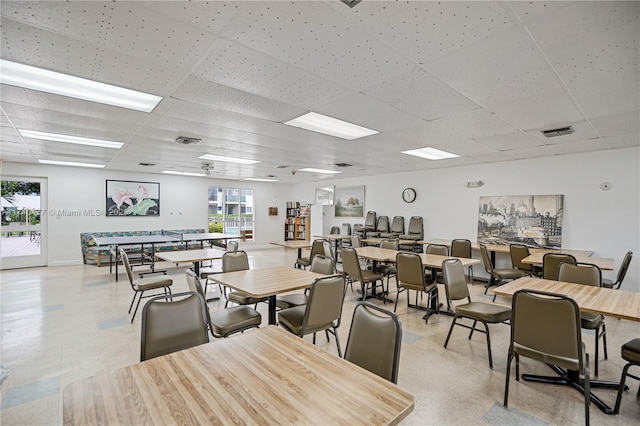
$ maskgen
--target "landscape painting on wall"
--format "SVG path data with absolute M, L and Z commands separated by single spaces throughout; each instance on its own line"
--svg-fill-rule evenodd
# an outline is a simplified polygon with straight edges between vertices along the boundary
M 160 184 L 152 182 L 122 181 L 118 180 L 106 180 L 106 216 L 159 216 L 160 212 L 160 202 L 159 198 L 160 192 Z
M 521 243 L 531 247 L 560 248 L 562 244 L 563 195 L 524 195 L 520 196 L 488 196 L 480 197 L 479 202 L 477 242 L 488 244 L 508 245 L 512 243 Z
M 335 217 L 364 218 L 364 186 L 354 186 L 352 187 L 347 187 L 335 188 L 334 200 L 335 204 Z

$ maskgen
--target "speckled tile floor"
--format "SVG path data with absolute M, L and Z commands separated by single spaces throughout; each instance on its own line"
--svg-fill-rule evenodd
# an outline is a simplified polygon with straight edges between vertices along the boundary
M 62 424 L 62 390 L 70 382 L 139 362 L 140 317 L 131 325 L 127 311 L 133 292 L 123 275 L 117 283 L 107 268 L 88 265 L 2 271 L 0 275 L 2 342 L 0 363 L 9 373 L 0 388 L 1 425 Z M 409 425 L 478 424 L 502 425 L 529 424 L 584 424 L 583 398 L 577 391 L 564 387 L 517 381 L 512 377 L 508 410 L 502 406 L 509 335 L 509 327 L 501 324 L 491 326 L 494 369 L 488 367 L 485 336 L 477 333 L 470 341 L 462 328 L 455 329 L 447 350 L 442 347 L 452 319 L 446 316 L 432 316 L 427 325 L 422 318 L 423 312 L 406 307 L 406 296 L 402 293 L 398 309 L 404 332 L 398 385 L 416 395 L 415 410 L 402 422 Z M 640 336 L 640 324 L 607 317 L 609 360 L 600 359 L 600 380 L 618 380 L 625 362 L 620 358 L 620 346 L 631 339 Z M 605 415 L 592 404 L 591 422 L 598 425 L 619 425 L 640 424 L 640 401 L 635 398 L 638 382 L 630 379 L 631 390 L 624 394 L 620 416 Z M 294 253 L 280 248 L 249 251 L 251 268 L 283 264 L 292 265 Z M 348 290 L 340 333 L 342 344 L 346 344 L 351 316 L 358 295 Z M 521 373 L 550 374 L 549 368 L 532 360 L 521 359 Z M 166 265 L 174 279 L 175 292 L 186 290 L 185 269 Z M 490 301 L 492 296 L 484 296 L 482 284 L 470 286 L 474 299 Z M 594 390 L 610 406 L 615 403 L 616 391 Z M 328 343 L 319 337 L 319 345 L 332 353 L 337 353 L 334 340 Z M 588 353 L 593 354 L 593 334 L 583 333 Z M 210 309 L 223 306 L 218 302 L 210 302 Z M 266 305 L 258 307 L 266 320 Z M 498 298 L 497 303 L 510 303 Z

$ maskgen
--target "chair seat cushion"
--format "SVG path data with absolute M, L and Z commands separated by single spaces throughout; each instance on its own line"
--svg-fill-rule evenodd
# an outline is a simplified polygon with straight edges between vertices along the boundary
M 226 309 L 210 312 L 211 325 L 214 335 L 220 335 L 225 336 L 234 332 L 255 326 L 259 326 L 262 320 L 261 315 L 258 311 L 247 306 L 235 306 Z
M 423 290 L 428 293 L 437 289 L 437 283 L 433 282 L 427 282 L 426 284 L 426 288 L 423 288 L 423 286 L 419 284 L 413 284 L 400 282 L 399 285 L 401 287 L 410 290 L 419 291 L 423 291 Z
M 455 310 L 457 314 L 474 317 L 482 320 L 488 323 L 496 323 L 503 322 L 511 318 L 511 309 L 508 307 L 482 302 L 473 302 L 456 306 Z
M 621 354 L 622 358 L 626 360 L 626 361 L 640 363 L 640 338 L 636 338 L 628 342 L 621 347 Z
M 298 264 L 304 266 L 310 266 L 311 262 L 309 257 L 305 257 L 303 258 L 299 258 L 297 259 L 296 264 Z
M 173 281 L 171 277 L 166 275 L 157 275 L 155 276 L 150 276 L 134 280 L 134 284 L 138 290 L 142 291 L 170 286 L 171 286 Z
M 382 274 L 368 270 L 362 270 L 362 276 L 363 282 L 371 282 L 379 280 L 382 280 Z
M 308 296 L 302 293 L 298 293 L 294 294 L 288 294 L 277 297 L 276 304 L 277 308 L 282 309 L 286 309 L 297 306 L 306 305 L 308 300 Z
M 602 281 L 602 287 L 608 288 L 612 288 L 614 286 L 614 282 L 613 281 L 609 279 L 603 278 Z
M 602 325 L 604 321 L 604 317 L 602 315 L 590 313 L 582 312 L 580 313 L 581 319 L 581 327 L 587 329 L 594 329 L 598 328 Z
M 302 326 L 306 310 L 306 305 L 302 305 L 282 310 L 278 312 L 278 323 L 296 335 L 301 335 L 302 331 Z M 323 330 L 330 328 L 333 324 L 329 323 L 327 324 L 323 324 L 316 327 L 306 329 L 304 334 L 307 334 Z
M 527 274 L 526 273 L 520 270 L 513 268 L 501 268 L 499 269 L 494 269 L 494 272 L 496 276 L 503 279 L 518 278 L 523 276 Z
M 209 275 L 218 274 L 222 273 L 221 269 L 212 267 L 201 267 L 199 270 L 201 279 L 206 279 Z
M 246 305 L 258 303 L 263 302 L 267 300 L 266 298 L 255 298 L 243 292 L 238 291 L 234 291 L 229 293 L 227 297 L 229 301 L 242 305 Z

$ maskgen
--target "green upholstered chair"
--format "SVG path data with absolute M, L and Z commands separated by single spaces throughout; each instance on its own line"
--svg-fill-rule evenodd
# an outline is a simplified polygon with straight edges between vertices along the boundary
M 245 270 L 249 270 L 248 254 L 244 251 L 237 251 L 235 252 L 224 252 L 222 259 L 222 269 L 224 273 Z M 234 290 L 227 294 L 227 299 L 225 302 L 225 309 L 230 302 L 240 305 L 249 305 L 253 304 L 255 309 L 257 307 L 257 303 L 266 302 L 268 298 L 255 298 L 243 292 Z
M 328 241 L 324 239 L 315 239 L 312 243 L 311 251 L 309 257 L 301 257 L 296 260 L 295 266 L 299 268 L 305 269 L 311 265 L 313 258 L 317 255 L 325 255 L 324 242 Z
M 542 279 L 557 280 L 558 276 L 558 270 L 561 263 L 567 263 L 576 264 L 577 262 L 574 256 L 569 254 L 559 253 L 547 253 L 543 256 L 542 275 Z
M 294 293 L 277 296 L 276 301 L 276 307 L 279 309 L 285 309 L 297 306 L 304 305 L 308 302 L 307 290 L 303 293 Z M 314 257 L 309 271 L 326 275 L 331 275 L 335 273 L 335 265 L 333 259 L 330 258 L 323 255 L 318 255 Z
M 619 289 L 629 267 L 632 258 L 633 252 L 629 250 L 625 255 L 618 271 L 617 277 L 615 282 L 609 279 L 603 278 L 602 282 L 602 286 L 608 288 L 612 288 Z
M 522 260 L 530 255 L 530 252 L 528 246 L 521 244 L 510 244 L 509 248 L 512 265 L 515 268 L 522 271 L 527 275 L 534 276 L 541 276 L 542 271 L 534 267 L 534 265 L 522 262 Z
M 621 357 L 628 362 L 624 367 L 622 373 L 614 410 L 614 414 L 618 414 L 621 403 L 622 395 L 625 389 L 625 383 L 627 375 L 628 376 L 640 381 L 640 377 L 629 374 L 628 373 L 629 368 L 633 366 L 640 366 L 640 338 L 636 338 L 624 344 L 621 348 Z M 640 398 L 640 385 L 636 397 L 636 398 Z
M 428 311 L 424 318 L 427 322 L 430 315 L 439 312 L 438 288 L 436 283 L 428 281 L 425 275 L 422 261 L 418 253 L 398 252 L 396 256 L 396 270 L 397 292 L 396 300 L 394 308 L 395 313 L 401 292 L 407 291 L 407 307 Z M 428 296 L 427 306 L 418 305 L 418 295 L 424 293 Z M 416 292 L 415 304 L 410 303 L 410 289 Z M 435 305 L 435 309 L 431 308 Z
M 486 285 L 484 294 L 486 294 L 489 287 L 493 285 L 500 286 L 504 280 L 516 279 L 527 275 L 522 271 L 515 268 L 494 268 L 489 255 L 488 250 L 484 244 L 480 244 L 480 249 L 483 262 L 486 271 L 490 277 L 489 281 Z M 494 295 L 493 301 L 495 301 L 496 296 Z
M 404 216 L 394 216 L 392 220 L 391 225 L 389 232 L 383 232 L 380 234 L 380 238 L 396 238 L 405 233 Z
M 455 257 L 472 259 L 472 248 L 471 241 L 467 239 L 455 239 L 451 241 L 450 256 Z M 468 269 L 468 273 L 471 283 L 474 284 L 473 266 L 469 264 Z
M 463 266 L 459 259 L 449 259 L 442 262 L 442 268 L 445 280 L 445 289 L 447 300 L 449 310 L 454 312 L 454 317 L 449 330 L 444 346 L 446 349 L 454 327 L 457 325 L 471 330 L 469 337 L 470 340 L 474 332 L 477 331 L 485 334 L 487 344 L 489 363 L 490 368 L 493 368 L 491 349 L 490 332 L 488 324 L 505 323 L 509 321 L 511 317 L 511 308 L 491 303 L 477 302 L 473 302 L 470 297 Z M 465 324 L 459 320 L 468 319 L 474 322 L 472 325 Z M 478 322 L 483 323 L 484 329 L 475 327 Z M 465 300 L 465 303 L 455 305 L 454 302 Z
M 371 284 L 375 288 L 379 280 L 381 289 L 384 292 L 384 283 L 382 274 L 366 269 L 362 269 L 355 248 L 344 248 L 341 252 L 343 263 L 343 270 L 345 277 L 351 285 L 358 282 L 360 283 L 364 301 L 366 299 L 369 287 Z

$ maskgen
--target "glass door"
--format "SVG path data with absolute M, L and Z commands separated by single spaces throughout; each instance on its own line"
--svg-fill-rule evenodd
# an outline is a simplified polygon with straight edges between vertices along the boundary
M 46 178 L 31 178 L 12 176 L 3 176 L 1 183 L 1 216 L 0 239 L 0 269 L 8 269 L 41 266 L 47 266 L 46 239 L 46 224 L 47 220 L 46 197 Z

